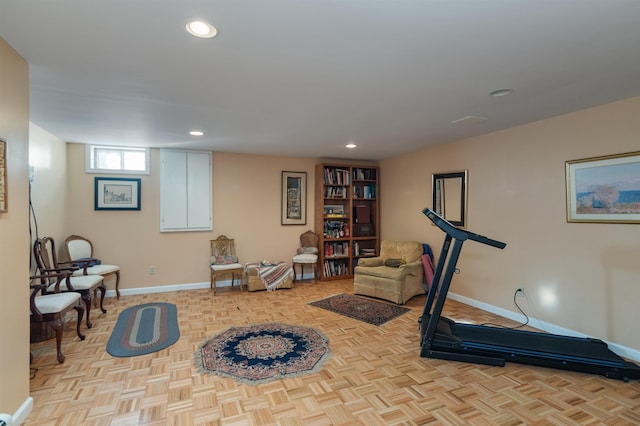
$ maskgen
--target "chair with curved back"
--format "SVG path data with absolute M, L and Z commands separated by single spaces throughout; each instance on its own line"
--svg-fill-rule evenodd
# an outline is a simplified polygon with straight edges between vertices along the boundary
M 224 235 L 220 235 L 214 240 L 210 240 L 211 254 L 210 262 L 211 278 L 210 288 L 212 288 L 214 296 L 216 292 L 217 276 L 227 273 L 231 273 L 232 278 L 231 285 L 233 287 L 237 272 L 240 278 L 240 288 L 242 288 L 242 281 L 244 277 L 244 268 L 242 264 L 238 262 L 235 252 L 235 243 L 234 239 L 230 239 Z
M 93 243 L 88 239 L 78 235 L 71 235 L 65 239 L 64 252 L 67 260 L 74 261 L 85 259 L 93 259 L 95 261 L 93 254 Z M 107 276 L 114 275 L 116 280 L 115 284 L 116 298 L 120 298 L 119 286 L 120 276 L 120 267 L 115 265 L 103 264 L 101 262 L 98 264 L 94 264 L 74 272 L 74 275 L 100 275 L 106 278 Z
M 84 309 L 80 303 L 81 294 L 74 292 L 61 292 L 60 288 L 64 280 L 70 279 L 70 272 L 62 273 L 31 276 L 32 283 L 30 285 L 31 291 L 30 302 L 31 322 L 44 323 L 54 330 L 56 338 L 56 345 L 57 359 L 59 363 L 64 362 L 65 358 L 61 351 L 61 346 L 64 324 L 64 318 L 66 313 L 73 309 L 77 311 L 77 317 L 76 332 L 81 341 L 86 337 L 80 332 L 80 326 L 84 313 Z M 51 290 L 51 282 L 54 281 L 53 288 Z
M 33 252 L 40 275 L 47 275 L 65 273 L 72 274 L 69 278 L 60 283 L 51 281 L 46 291 L 53 292 L 57 289 L 61 292 L 75 292 L 79 293 L 86 306 L 86 323 L 88 328 L 92 327 L 90 316 L 92 298 L 98 289 L 101 293 L 100 308 L 103 313 L 107 312 L 103 306 L 106 289 L 103 283 L 103 277 L 100 275 L 73 275 L 73 273 L 80 268 L 72 265 L 80 263 L 85 267 L 86 262 L 80 261 L 58 261 L 56 253 L 54 240 L 50 236 L 37 239 L 34 243 Z
M 319 241 L 319 236 L 314 232 L 309 230 L 300 235 L 300 246 L 297 251 L 297 253 L 292 259 L 294 274 L 294 282 L 297 276 L 295 272 L 296 265 L 300 265 L 302 279 L 304 279 L 304 269 L 305 265 L 311 265 L 313 274 L 313 283 L 317 282 L 318 245 Z

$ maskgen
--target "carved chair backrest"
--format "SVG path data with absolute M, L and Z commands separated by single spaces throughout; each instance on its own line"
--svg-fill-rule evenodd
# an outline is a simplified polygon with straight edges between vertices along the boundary
M 235 256 L 235 244 L 234 239 L 229 239 L 224 235 L 220 235 L 214 240 L 210 240 L 211 246 L 211 256 Z
M 46 274 L 46 269 L 54 269 L 58 267 L 57 257 L 56 255 L 54 239 L 50 237 L 44 237 L 36 240 L 33 249 L 34 258 L 38 268 L 41 272 L 41 274 Z
M 309 230 L 304 233 L 300 235 L 300 239 L 301 247 L 315 247 L 317 248 L 319 240 L 319 239 L 318 235 L 314 232 L 310 230 Z

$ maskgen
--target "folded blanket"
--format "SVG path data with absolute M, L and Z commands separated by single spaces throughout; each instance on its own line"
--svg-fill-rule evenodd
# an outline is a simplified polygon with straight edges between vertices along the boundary
M 282 285 L 288 278 L 293 278 L 294 271 L 291 266 L 284 262 L 281 262 L 277 264 L 267 264 L 263 263 L 257 264 L 248 264 L 247 266 L 256 268 L 259 277 L 266 287 L 267 291 L 271 291 L 276 289 Z

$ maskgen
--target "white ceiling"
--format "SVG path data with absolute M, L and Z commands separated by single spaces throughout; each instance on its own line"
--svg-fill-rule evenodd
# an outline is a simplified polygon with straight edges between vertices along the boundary
M 376 160 L 621 99 L 640 95 L 640 0 L 33 0 L 0 0 L 0 34 L 30 65 L 30 121 L 66 141 L 99 144 L 191 148 L 243 153 Z M 218 28 L 218 37 L 198 40 L 183 30 L 187 19 L 206 19 Z M 510 87 L 514 94 L 500 98 L 489 97 L 490 91 Z M 479 116 L 487 119 L 450 123 L 465 116 Z M 187 135 L 190 129 L 204 130 L 205 136 L 198 138 Z M 359 146 L 355 151 L 343 148 L 351 140 Z

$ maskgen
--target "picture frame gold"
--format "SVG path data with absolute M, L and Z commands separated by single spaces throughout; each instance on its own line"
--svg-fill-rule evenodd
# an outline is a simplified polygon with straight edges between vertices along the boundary
M 615 223 L 630 224 L 640 223 L 640 151 L 575 160 L 565 161 L 567 214 L 567 222 Z
M 282 171 L 281 180 L 282 189 L 281 206 L 281 225 L 306 225 L 306 182 L 307 172 Z

